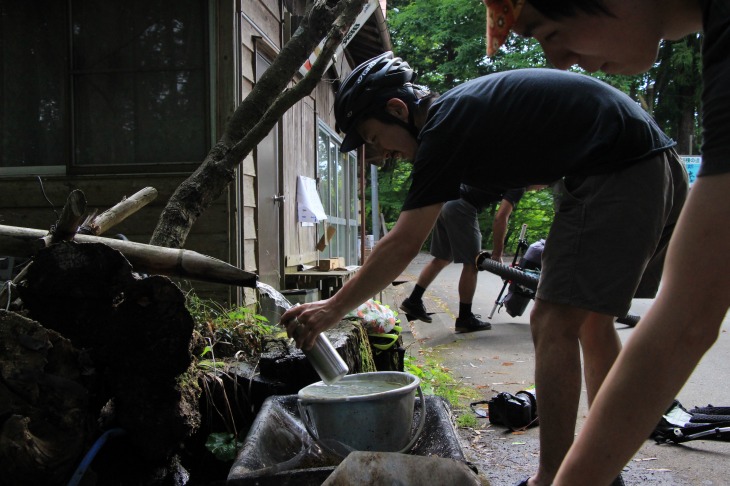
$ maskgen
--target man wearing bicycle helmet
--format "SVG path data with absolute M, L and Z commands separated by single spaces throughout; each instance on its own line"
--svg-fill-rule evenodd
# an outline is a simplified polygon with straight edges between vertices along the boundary
M 711 247 L 723 255 L 730 245 L 730 137 L 730 55 L 730 3 L 726 0 L 574 0 L 557 2 L 549 0 L 484 0 L 488 8 L 488 43 L 490 52 L 495 53 L 513 27 L 518 35 L 535 38 L 541 45 L 549 61 L 558 68 L 566 69 L 576 64 L 589 71 L 635 74 L 649 70 L 656 62 L 659 43 L 663 40 L 679 40 L 689 35 L 702 34 L 702 140 L 702 164 L 669 248 L 662 291 L 622 352 L 594 403 L 584 427 L 552 484 L 606 484 L 629 460 L 647 437 L 702 357 L 716 340 L 730 304 L 730 259 L 698 259 L 693 255 L 697 247 Z M 539 474 L 528 483 L 532 486 L 550 483 L 552 476 Z M 652 383 L 652 393 L 643 395 L 647 383 Z M 642 401 L 633 400 L 637 394 L 643 394 Z
M 588 395 L 591 402 L 621 347 L 613 324 L 616 316 L 626 315 L 633 297 L 652 297 L 657 291 L 664 253 L 687 191 L 687 175 L 669 137 L 661 131 L 647 113 L 623 93 L 592 77 L 553 70 L 527 69 L 493 74 L 464 83 L 436 99 L 418 96 L 426 91 L 413 84 L 414 75 L 408 64 L 388 52 L 356 68 L 342 84 L 335 100 L 335 117 L 345 136 L 343 151 L 369 143 L 384 157 L 397 157 L 414 161 L 413 181 L 396 225 L 380 242 L 357 275 L 329 300 L 298 306 L 281 317 L 292 332 L 294 316 L 302 326 L 297 333 L 297 346 L 309 348 L 318 333 L 337 324 L 344 314 L 388 285 L 418 252 L 445 201 L 457 199 L 462 182 L 477 187 L 491 183 L 514 188 L 557 183 L 556 214 L 545 247 L 542 272 L 530 321 L 536 352 L 536 382 L 540 413 L 541 468 L 554 475 L 573 439 L 581 385 L 581 350 L 584 358 Z

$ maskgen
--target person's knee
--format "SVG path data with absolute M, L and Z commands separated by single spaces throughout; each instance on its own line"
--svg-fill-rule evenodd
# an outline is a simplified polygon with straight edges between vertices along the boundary
M 473 275 L 477 275 L 478 273 L 478 269 L 475 263 L 474 262 L 470 262 L 468 263 L 463 263 L 463 266 L 462 273 L 467 274 Z
M 585 311 L 568 305 L 553 303 L 539 299 L 537 299 L 530 316 L 530 323 L 534 342 L 538 344 L 539 341 L 546 340 L 577 340 L 579 337 L 580 329 L 585 317 Z

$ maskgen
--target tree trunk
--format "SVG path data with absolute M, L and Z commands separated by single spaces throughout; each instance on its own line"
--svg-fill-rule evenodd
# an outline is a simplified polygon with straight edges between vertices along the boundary
M 361 0 L 341 0 L 331 9 L 325 0 L 309 0 L 301 25 L 245 99 L 236 109 L 222 137 L 195 172 L 179 186 L 168 202 L 161 215 L 150 242 L 153 245 L 174 248 L 182 248 L 189 232 L 196 220 L 223 192 L 233 180 L 235 168 L 270 131 L 288 109 L 312 91 L 316 86 L 345 34 L 361 9 Z M 285 89 L 317 45 L 327 35 L 327 40 L 321 54 L 305 77 L 290 89 Z

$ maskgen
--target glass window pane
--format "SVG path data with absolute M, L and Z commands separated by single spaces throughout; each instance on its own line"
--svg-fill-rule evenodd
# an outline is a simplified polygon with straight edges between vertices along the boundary
M 339 151 L 339 146 L 332 140 L 330 140 L 330 145 L 329 149 L 330 155 L 329 164 L 330 176 L 329 180 L 330 184 L 329 202 L 330 206 L 330 211 L 329 215 L 339 217 L 340 215 L 338 210 L 337 201 L 339 190 L 337 176 L 337 159 Z
M 323 129 L 318 130 L 318 158 L 317 175 L 319 179 L 319 194 L 326 214 L 330 214 L 329 205 L 329 192 L 330 188 L 329 179 L 329 153 L 328 149 L 329 145 L 329 137 Z
M 48 166 L 65 164 L 68 155 L 66 142 L 68 123 L 66 83 L 68 60 L 67 37 L 67 16 L 66 3 L 55 0 L 42 0 L 33 2 L 21 1 L 0 2 L 0 131 L 2 138 L 0 145 L 0 167 Z
M 343 218 L 347 218 L 347 199 L 348 189 L 345 177 L 345 160 L 344 154 L 338 152 L 337 165 L 337 181 L 339 190 L 337 203 L 338 207 L 338 215 Z
M 208 144 L 206 98 L 205 22 L 206 2 L 202 0 L 183 0 L 174 2 L 135 0 L 121 3 L 114 0 L 74 0 L 72 8 L 72 34 L 75 113 L 76 165 L 105 164 L 128 164 L 202 161 L 206 154 Z

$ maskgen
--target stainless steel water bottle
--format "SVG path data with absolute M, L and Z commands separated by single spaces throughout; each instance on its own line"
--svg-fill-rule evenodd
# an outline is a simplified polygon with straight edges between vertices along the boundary
M 302 351 L 325 384 L 330 385 L 334 384 L 349 372 L 348 366 L 334 348 L 329 339 L 324 333 L 319 333 L 317 336 L 311 349 Z M 298 328 L 294 332 L 296 335 Z
M 326 335 L 324 333 L 320 333 L 315 340 L 313 347 L 308 350 L 302 350 L 303 352 L 319 375 L 323 382 L 328 385 L 334 384 L 347 374 L 349 370 L 348 366 L 337 352 Z

